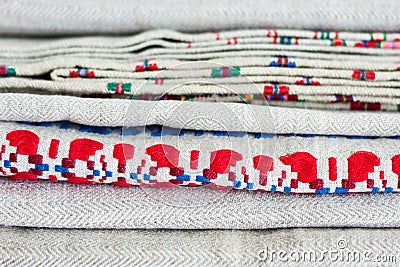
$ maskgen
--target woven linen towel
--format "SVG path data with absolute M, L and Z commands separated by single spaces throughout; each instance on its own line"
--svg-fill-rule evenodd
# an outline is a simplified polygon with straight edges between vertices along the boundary
M 371 31 L 398 31 L 399 14 L 395 11 L 400 7 L 398 1 L 392 0 L 387 1 L 335 0 L 316 0 L 299 2 L 292 0 L 279 1 L 279 6 L 274 0 L 260 1 L 246 1 L 230 0 L 222 3 L 209 0 L 188 3 L 177 0 L 166 0 L 161 3 L 155 0 L 144 0 L 134 1 L 118 0 L 111 2 L 90 0 L 83 2 L 77 0 L 66 2 L 59 0 L 50 2 L 43 0 L 36 0 L 7 2 L 1 3 L 0 24 L 0 33 L 27 35 L 72 34 L 103 33 L 114 34 L 129 33 L 156 28 L 165 28 L 189 31 L 219 30 L 223 29 L 265 27 L 279 27 L 305 29 L 329 29 Z
M 143 266 L 197 266 L 260 265 L 288 266 L 290 264 L 344 266 L 353 266 L 358 263 L 367 266 L 373 266 L 377 264 L 396 264 L 399 260 L 400 247 L 398 239 L 399 229 L 300 229 L 265 231 L 162 231 L 82 230 L 7 228 L 1 228 L 0 233 L 2 244 L 0 251 L 0 264 L 10 266 L 19 266 L 23 265 L 36 266 L 51 265 L 74 266 L 107 266 L 111 265 L 126 266 L 138 265 Z
M 293 259 L 312 264 L 396 263 L 400 258 L 398 230 L 382 228 L 399 227 L 400 157 L 400 110 L 400 34 L 397 27 L 399 4 L 392 0 L 382 3 L 357 0 L 310 1 L 297 8 L 293 0 L 285 0 L 278 7 L 268 0 L 260 4 L 230 0 L 226 3 L 214 3 L 209 0 L 200 1 L 196 5 L 166 0 L 168 6 L 177 6 L 173 12 L 165 12 L 164 7 L 153 1 L 84 2 L 50 3 L 29 0 L 0 4 L 0 162 L 0 263 L 7 265 L 111 265 L 167 265 L 182 264 L 198 266 L 278 263 L 283 266 Z M 299 227 L 374 227 L 370 232 L 365 229 L 295 229 Z M 135 34 L 131 36 L 78 37 L 87 33 Z M 32 39 L 21 38 L 21 33 L 44 38 Z M 236 231 L 240 229 L 270 229 L 270 231 Z M 55 37 L 61 34 L 71 34 L 77 37 Z M 290 259 L 281 258 L 283 249 Z M 277 228 L 294 228 L 285 232 Z M 234 229 L 229 232 L 216 229 Z M 193 33 L 176 32 L 189 30 Z
M 65 122 L 53 127 L 48 123 L 43 123 L 39 126 L 24 124 L 0 122 L 1 170 L 2 175 L 18 179 L 46 179 L 79 183 L 110 183 L 122 186 L 130 186 L 134 185 L 167 187 L 180 185 L 193 186 L 208 186 L 227 190 L 234 189 L 256 190 L 291 193 L 311 193 L 386 192 L 399 191 L 400 185 L 399 178 L 400 155 L 398 138 L 369 138 L 320 136 L 247 134 L 239 132 L 230 133 L 222 131 L 210 132 L 155 127 L 145 130 L 140 128 L 124 128 L 114 129 L 116 133 L 112 134 L 109 129 L 84 126 L 78 126 L 79 131 Z
M 152 100 L 176 100 L 238 102 L 266 105 L 268 100 L 271 105 L 304 108 L 397 111 L 400 102 L 397 88 L 400 84 L 398 74 L 400 50 L 399 33 L 319 32 L 303 30 L 254 30 L 247 30 L 192 34 L 187 34 L 165 30 L 150 31 L 129 37 L 98 37 L 40 41 L 31 41 L 26 44 L 20 39 L 2 39 L 0 75 L 6 77 L 0 80 L 0 89 L 4 92 L 23 92 L 40 93 L 84 95 L 102 94 L 112 97 L 124 97 L 131 96 L 135 99 Z
M 400 135 L 400 125 L 399 114 L 390 112 L 355 112 L 314 110 L 248 105 L 237 103 L 208 103 L 173 101 L 153 101 L 92 98 L 84 98 L 68 96 L 56 96 L 25 94 L 3 93 L 0 99 L 0 121 L 24 121 L 39 122 L 60 121 L 65 120 L 86 125 L 111 127 L 120 126 L 130 127 L 132 126 L 161 125 L 179 129 L 261 133 L 276 134 L 307 134 L 330 135 L 366 136 L 376 137 Z
M 0 100 L 0 118 L 2 126 L 1 174 L 12 178 L 45 179 L 84 183 L 111 183 L 122 186 L 140 185 L 175 186 L 179 185 L 294 193 L 390 192 L 399 190 L 399 151 L 397 141 L 400 134 L 399 114 L 388 112 L 357 112 L 310 110 L 308 108 L 397 111 L 399 78 L 397 58 L 400 54 L 399 33 L 323 32 L 284 29 L 272 30 L 252 30 L 191 34 L 163 30 L 146 32 L 129 37 L 97 37 L 39 41 L 11 47 L 17 40 L 5 39 L 0 58 L 5 64 L 0 70 L 3 91 Z M 123 131 L 130 127 L 159 125 L 173 128 L 173 136 L 164 136 L 164 129 L 158 134 L 105 136 L 49 127 L 17 124 L 13 121 L 23 121 L 33 124 L 67 121 L 88 126 L 119 127 Z M 264 58 L 246 55 L 247 52 L 265 50 L 275 54 Z M 334 93 L 351 89 L 354 95 L 338 95 Z M 287 51 L 297 53 L 299 58 L 281 55 Z M 289 93 L 292 85 L 305 95 Z M 326 85 L 319 94 L 318 88 L 322 83 Z M 141 56 L 147 57 L 138 61 L 131 60 Z M 290 85 L 280 84 L 281 78 Z M 268 106 L 279 99 L 275 107 Z M 186 130 L 194 130 L 184 136 Z
M 0 224 L 6 226 L 44 227 L 51 228 L 130 229 L 259 229 L 309 227 L 369 227 L 382 229 L 388 227 L 400 227 L 400 194 L 352 194 L 340 195 L 290 194 L 256 192 L 247 192 L 235 190 L 227 191 L 219 191 L 202 188 L 175 187 L 171 188 L 137 187 L 128 188 L 106 185 L 85 185 L 66 183 L 56 183 L 49 181 L 19 181 L 0 178 Z

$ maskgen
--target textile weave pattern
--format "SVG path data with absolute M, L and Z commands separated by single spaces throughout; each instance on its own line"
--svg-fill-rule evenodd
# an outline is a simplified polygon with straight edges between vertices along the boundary
M 181 265 L 190 266 L 211 266 L 272 264 L 276 266 L 287 266 L 287 264 L 310 264 L 321 263 L 333 266 L 348 266 L 356 264 L 393 264 L 397 262 L 400 249 L 396 237 L 400 231 L 396 229 L 300 229 L 261 231 L 165 231 L 93 230 L 37 229 L 1 228 L 0 237 L 4 242 L 0 249 L 0 255 L 1 263 L 10 266 L 30 265 L 34 266 L 51 265 L 64 265 L 107 266 L 111 265 L 126 266 L 138 265 L 143 266 L 152 266 L 156 265 L 169 266 Z M 275 254 L 283 251 L 289 255 L 281 258 Z
M 400 227 L 399 210 L 400 198 L 398 194 L 354 194 L 336 195 L 296 194 L 292 195 L 279 193 L 251 192 L 232 190 L 228 192 L 212 190 L 208 188 L 193 188 L 185 187 L 177 188 L 119 187 L 107 185 L 88 185 L 65 183 L 56 183 L 49 181 L 22 181 L 7 179 L 0 179 L 1 206 L 0 215 L 0 224 L 7 226 L 16 226 L 58 228 L 104 229 L 252 229 L 296 228 L 303 227 L 344 227 L 393 228 Z

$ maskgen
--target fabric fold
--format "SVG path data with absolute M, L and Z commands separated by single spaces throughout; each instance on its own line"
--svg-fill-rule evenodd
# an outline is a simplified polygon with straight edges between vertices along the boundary
M 353 0 L 349 1 L 340 0 L 330 1 L 312 1 L 302 2 L 300 6 L 297 1 L 281 1 L 278 6 L 275 1 L 249 1 L 245 3 L 234 0 L 222 3 L 218 3 L 209 0 L 196 3 L 183 3 L 178 0 L 168 0 L 161 4 L 156 0 L 128 2 L 121 0 L 111 3 L 104 1 L 90 1 L 83 3 L 78 1 L 74 1 L 68 4 L 59 0 L 49 3 L 43 0 L 37 1 L 32 1 L 25 2 L 18 1 L 11 3 L 2 4 L 1 33 L 37 36 L 50 35 L 83 34 L 119 34 L 130 33 L 157 28 L 164 28 L 188 31 L 199 31 L 228 29 L 269 27 L 278 28 L 317 29 L 327 30 L 334 29 L 343 30 L 376 31 L 397 31 L 399 18 L 397 12 L 398 2 L 394 0 L 383 2 Z M 120 18 L 117 22 L 116 17 Z
M 18 181 L 7 179 L 0 179 L 0 200 L 0 224 L 6 226 L 45 227 L 50 228 L 131 229 L 258 229 L 310 227 L 358 227 L 382 228 L 400 226 L 399 216 L 400 198 L 398 194 L 357 194 L 335 195 L 296 194 L 294 195 L 271 193 L 232 191 L 227 192 L 211 190 L 207 188 L 162 188 L 136 187 L 126 188 L 103 185 L 98 186 L 42 181 Z
M 400 261 L 400 78 L 400 63 L 399 1 L 327 0 L 294 1 L 210 1 L 153 0 L 77 1 L 17 0 L 0 4 L 0 265 L 168 266 L 181 265 L 195 266 L 290 265 L 295 264 L 340 266 L 394 264 Z
M 2 175 L 17 179 L 45 179 L 89 184 L 110 183 L 120 186 L 156 186 L 160 187 L 183 186 L 197 187 L 202 186 L 227 190 L 235 189 L 295 193 L 314 193 L 318 194 L 360 192 L 385 192 L 400 191 L 399 170 L 400 158 L 398 137 L 388 138 L 345 137 L 306 135 L 271 135 L 221 131 L 212 132 L 167 128 L 161 126 L 109 128 L 105 127 L 91 127 L 84 125 L 74 125 L 66 122 L 53 125 L 49 123 L 4 123 L 0 123 L 1 165 L 0 171 Z
M 398 113 L 354 112 L 313 110 L 262 106 L 256 105 L 245 105 L 238 103 L 213 103 L 174 101 L 145 101 L 141 100 L 129 101 L 118 99 L 84 98 L 68 96 L 55 96 L 24 94 L 4 93 L 0 99 L 0 119 L 4 121 L 25 121 L 38 122 L 61 121 L 65 120 L 77 123 L 94 126 L 129 126 L 161 125 L 179 129 L 233 131 L 259 133 L 290 134 L 348 135 L 353 136 L 393 136 L 400 135 L 399 118 Z
M 166 30 L 147 31 L 130 37 L 89 37 L 31 41 L 26 45 L 21 45 L 22 39 L 6 39 L 1 41 L 0 66 L 0 90 L 4 92 L 28 92 L 44 94 L 60 94 L 80 96 L 97 95 L 113 98 L 130 98 L 148 100 L 185 100 L 205 102 L 230 102 L 263 105 L 268 101 L 274 106 L 286 106 L 299 108 L 384 111 L 398 111 L 400 106 L 399 94 L 397 88 L 400 84 L 398 73 L 400 38 L 398 33 L 377 32 L 316 31 L 288 29 L 248 29 L 244 30 L 189 34 Z

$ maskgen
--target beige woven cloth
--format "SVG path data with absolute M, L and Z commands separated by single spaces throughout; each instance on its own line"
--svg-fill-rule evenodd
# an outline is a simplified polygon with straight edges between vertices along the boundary
M 292 134 L 391 136 L 400 135 L 398 113 L 353 113 L 330 111 L 312 111 L 303 109 L 352 109 L 347 99 L 364 103 L 360 109 L 377 109 L 366 104 L 379 103 L 379 110 L 396 111 L 400 102 L 398 64 L 400 57 L 399 33 L 365 33 L 365 31 L 398 31 L 398 1 L 390 0 L 383 3 L 359 1 L 305 1 L 300 8 L 292 0 L 273 5 L 273 0 L 255 4 L 236 1 L 215 3 L 209 0 L 196 4 L 179 2 L 174 12 L 166 12 L 163 6 L 151 0 L 131 3 L 121 0 L 111 3 L 74 1 L 67 3 L 28 0 L 0 3 L 0 33 L 42 35 L 97 33 L 128 33 L 160 27 L 182 30 L 209 30 L 245 27 L 280 27 L 358 30 L 364 32 L 316 32 L 305 30 L 253 30 L 188 34 L 162 30 L 147 32 L 131 37 L 101 37 L 54 40 L 32 40 L 5 38 L 0 40 L 0 75 L 13 77 L 0 77 L 0 121 L 2 141 L 3 166 L 13 174 L 18 171 L 36 175 L 50 166 L 41 163 L 42 155 L 56 158 L 46 149 L 60 141 L 60 161 L 68 152 L 69 146 L 65 142 L 81 137 L 99 138 L 108 145 L 107 156 L 111 157 L 115 139 L 76 132 L 17 125 L 14 120 L 27 120 L 36 122 L 66 120 L 96 126 L 140 126 L 154 124 L 198 130 L 219 130 Z M 262 192 L 219 191 L 202 188 L 161 188 L 135 187 L 127 188 L 105 185 L 83 185 L 45 181 L 20 181 L 0 177 L 0 264 L 10 266 L 62 265 L 121 266 L 190 265 L 194 266 L 268 264 L 286 265 L 297 262 L 314 265 L 339 265 L 395 263 L 400 262 L 399 230 L 389 227 L 400 227 L 400 198 L 399 194 L 295 195 Z M 398 152 L 396 140 L 381 138 L 377 140 L 348 140 L 343 137 L 333 140 L 323 137 L 312 139 L 296 137 L 282 141 L 276 137 L 282 155 L 305 145 L 320 156 L 327 156 L 323 149 L 332 149 L 351 143 L 342 150 L 336 149 L 338 161 L 347 164 L 348 154 L 358 150 L 371 150 L 381 156 L 383 171 L 374 173 L 373 179 L 385 186 L 379 175 L 389 175 L 395 188 L 397 180 L 391 161 Z M 184 97 L 195 94 L 213 94 L 194 101 L 248 102 L 255 105 L 196 103 L 133 101 L 125 100 L 131 96 L 152 100 L 147 96 L 167 94 Z M 275 83 L 290 84 L 290 94 L 305 102 L 272 102 L 280 108 L 266 106 L 266 100 L 241 95 L 264 95 Z M 20 136 L 27 134 L 33 140 L 38 137 L 28 131 L 36 131 L 45 145 L 30 155 L 30 147 L 22 144 L 17 169 L 16 165 L 18 151 L 12 150 L 23 142 L 5 136 L 21 129 Z M 111 95 L 122 90 L 129 97 L 113 96 L 121 99 L 85 99 L 77 97 L 95 94 Z M 371 227 L 376 229 L 298 229 L 298 227 Z M 147 70 L 149 61 L 159 70 L 156 74 Z M 76 172 L 80 172 L 90 165 L 78 162 Z M 242 149 L 246 142 L 237 142 L 234 149 Z M 90 71 L 94 72 L 97 78 L 83 77 Z M 166 6 L 177 4 L 176 0 L 167 0 Z M 239 229 L 271 229 L 254 231 L 239 231 Z M 328 167 L 326 163 L 321 166 L 326 176 Z M 186 138 L 192 146 L 198 139 Z M 224 122 L 223 128 L 212 119 Z M 252 141 L 254 147 L 262 141 Z M 214 229 L 237 229 L 220 231 Z
M 293 195 L 278 193 L 263 193 L 240 191 L 218 191 L 205 188 L 159 188 L 137 187 L 124 188 L 106 185 L 82 185 L 66 183 L 42 181 L 19 181 L 2 178 L 0 182 L 0 225 L 9 226 L 43 227 L 56 228 L 127 229 L 259 229 L 305 227 L 371 227 L 375 228 L 400 227 L 400 194 L 358 194 L 336 195 L 297 194 Z
M 118 99 L 84 98 L 68 96 L 53 96 L 9 93 L 1 94 L 0 103 L 0 121 L 26 121 L 37 122 L 60 121 L 65 120 L 86 125 L 97 126 L 122 126 L 129 127 L 133 126 L 160 125 L 181 129 L 204 130 L 215 131 L 215 130 L 243 132 L 285 134 L 305 134 L 363 136 L 393 136 L 400 135 L 400 126 L 399 114 L 391 112 L 358 112 L 315 110 L 263 106 L 255 105 L 244 105 L 237 103 L 212 103 L 172 101 L 148 101 L 140 100 L 130 101 Z
M 399 33 L 333 32 L 287 29 L 248 29 L 242 30 L 190 34 L 166 30 L 148 31 L 128 37 L 94 37 L 32 40 L 5 38 L 0 40 L 0 63 L 4 69 L 0 75 L 8 77 L 0 79 L 0 92 L 24 92 L 46 94 L 59 94 L 86 95 L 101 94 L 112 97 L 154 100 L 166 95 L 169 100 L 177 97 L 181 100 L 249 103 L 259 105 L 266 105 L 268 100 L 271 105 L 315 109 L 372 110 L 397 111 L 400 104 L 400 95 L 396 88 L 400 86 L 398 74 L 400 50 Z
M 8 266 L 115 266 L 240 266 L 258 265 L 279 266 L 349 266 L 359 265 L 366 266 L 396 265 L 400 260 L 400 244 L 398 239 L 399 229 L 294 229 L 261 231 L 217 231 L 213 230 L 199 231 L 166 230 L 162 231 L 136 230 L 79 230 L 10 228 L 0 228 L 0 237 L 2 245 L 0 247 L 0 264 Z
M 232 0 L 221 2 L 217 2 L 210 0 L 205 0 L 194 3 L 188 3 L 177 0 L 169 0 L 161 2 L 154 0 L 140 0 L 136 1 L 118 0 L 111 2 L 90 0 L 83 2 L 76 0 L 65 2 L 61 0 L 57 0 L 50 2 L 43 0 L 36 0 L 6 2 L 0 5 L 0 33 L 37 35 L 94 34 L 114 34 L 129 33 L 157 28 L 166 28 L 187 31 L 196 31 L 259 27 L 282 27 L 304 29 L 317 29 L 328 30 L 334 28 L 343 30 L 378 31 L 394 31 L 398 30 L 399 15 L 396 11 L 400 5 L 395 0 L 383 1 L 365 1 L 357 0 L 347 1 L 343 0 L 303 1 L 300 5 L 297 1 L 291 0 L 280 1 L 278 6 L 274 0 L 262 1 L 244 1 Z

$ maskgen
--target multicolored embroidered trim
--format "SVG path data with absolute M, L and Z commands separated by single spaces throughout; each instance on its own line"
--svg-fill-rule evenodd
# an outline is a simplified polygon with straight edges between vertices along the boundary
M 158 66 L 156 62 L 152 59 L 146 59 L 136 65 L 135 70 L 137 72 L 149 71 L 153 71 L 158 70 Z
M 73 78 L 81 77 L 82 78 L 95 78 L 95 74 L 94 71 L 89 71 L 88 68 L 79 68 L 75 71 L 70 71 L 70 77 Z
M 365 41 L 358 42 L 354 45 L 357 47 L 361 47 L 374 48 L 383 48 L 383 43 L 385 42 L 379 41 L 371 41 L 363 40 Z
M 320 82 L 319 81 L 315 81 L 313 77 L 303 77 L 303 79 L 301 80 L 296 80 L 295 84 L 300 85 L 308 85 L 319 86 L 320 84 Z
M 338 143 L 336 137 L 327 138 L 309 135 L 301 137 L 279 137 L 271 135 L 259 135 L 258 139 L 242 139 L 247 135 L 243 133 L 232 133 L 216 132 L 213 136 L 231 136 L 232 143 L 222 138 L 217 148 L 213 147 L 198 149 L 196 139 L 211 138 L 202 131 L 193 131 L 191 145 L 181 149 L 174 143 L 174 139 L 168 138 L 169 130 L 158 132 L 163 136 L 167 134 L 165 138 L 145 138 L 136 138 L 123 140 L 112 135 L 106 138 L 96 134 L 89 136 L 81 137 L 75 132 L 48 128 L 44 130 L 37 126 L 20 126 L 10 123 L 4 126 L 15 125 L 15 130 L 3 131 L 0 135 L 0 171 L 2 175 L 17 179 L 49 179 L 55 181 L 65 181 L 77 183 L 110 183 L 121 186 L 141 185 L 146 186 L 174 186 L 178 185 L 195 186 L 209 186 L 222 189 L 239 189 L 294 193 L 315 193 L 319 194 L 357 192 L 391 192 L 400 190 L 400 151 L 394 145 L 399 140 L 379 139 L 368 139 L 358 142 L 356 137 L 339 141 L 360 147 L 369 146 L 369 150 L 352 148 L 339 150 L 330 147 Z M 319 137 L 318 143 L 323 141 L 328 150 L 324 153 L 312 146 L 303 150 L 296 149 L 298 142 L 305 143 Z M 249 140 L 256 147 L 266 146 L 270 149 L 250 152 L 245 145 Z M 283 151 L 280 145 L 278 154 L 270 145 L 275 143 L 286 144 Z M 184 134 L 188 138 L 188 132 L 175 130 L 173 135 L 178 137 Z M 63 139 L 56 138 L 62 133 Z M 127 134 L 131 133 L 129 129 L 125 129 Z
M 351 95 L 335 95 L 335 100 L 331 102 L 336 103 L 347 103 L 354 102 L 354 97 Z
M 231 41 L 231 38 L 228 38 L 227 41 L 227 45 L 236 44 L 234 45 L 238 44 L 238 40 L 235 36 L 234 39 L 233 37 Z
M 289 86 L 285 85 L 283 85 L 275 83 L 276 84 L 269 85 L 265 85 L 264 88 L 264 94 L 267 95 L 285 95 L 289 94 Z
M 339 39 L 339 33 L 337 32 L 333 32 L 334 36 L 331 36 L 332 32 L 328 32 L 323 31 L 319 32 L 315 32 L 313 38 L 314 39 L 328 40 L 329 39 Z
M 381 104 L 379 103 L 366 103 L 358 101 L 354 102 L 351 102 L 350 105 L 350 110 L 365 110 L 376 111 L 381 109 Z
M 298 45 L 299 43 L 299 38 L 295 37 L 289 37 L 287 36 L 277 37 L 278 36 L 274 37 L 273 43 L 278 44 L 291 45 L 293 44 Z
M 0 66 L 0 77 L 9 77 L 16 76 L 16 72 L 15 68 L 10 68 L 6 66 Z
M 370 40 L 373 41 L 386 41 L 387 39 L 387 34 L 385 33 L 370 33 Z
M 113 83 L 108 83 L 107 88 L 110 92 L 111 91 L 115 92 L 115 94 L 124 94 L 126 92 L 131 92 L 132 88 L 132 84 L 131 83 L 127 83 L 123 84 L 124 83 L 119 83 L 111 82 Z
M 375 80 L 375 72 L 371 71 L 361 70 L 354 70 L 353 75 L 352 73 L 352 78 L 362 80 Z
M 149 79 L 147 80 L 154 81 L 154 84 L 159 85 L 163 85 L 164 83 L 164 81 L 169 80 L 171 80 L 171 78 L 165 77 L 149 77 L 151 78 L 147 78 Z
M 342 39 L 331 39 L 331 46 L 347 46 L 346 40 Z
M 218 77 L 235 77 L 240 76 L 240 68 L 238 67 L 233 67 L 231 68 L 227 67 L 223 67 L 221 68 L 213 68 L 211 72 L 211 77 L 215 78 Z
M 270 62 L 269 66 L 274 67 L 289 67 L 293 68 L 296 67 L 296 63 L 293 61 L 293 57 L 280 56 L 270 61 Z
M 283 95 L 275 94 L 273 95 L 265 95 L 266 100 L 273 101 L 298 101 L 298 95 Z

